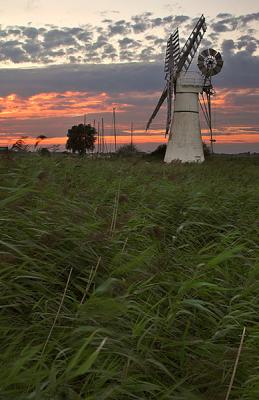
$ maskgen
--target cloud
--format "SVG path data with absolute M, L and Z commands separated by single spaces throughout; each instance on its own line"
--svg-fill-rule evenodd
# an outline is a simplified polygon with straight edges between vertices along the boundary
M 145 91 L 151 91 L 158 90 L 163 87 L 164 81 L 164 73 L 162 64 L 154 63 L 125 63 L 123 64 L 115 64 L 97 65 L 93 64 L 87 65 L 62 65 L 31 69 L 4 69 L 0 70 L 0 79 L 2 83 L 0 87 L 0 95 L 4 96 L 11 93 L 15 93 L 28 96 L 41 92 L 47 92 L 58 91 L 63 92 L 69 90 L 116 92 L 121 92 L 130 90 Z
M 67 91 L 61 93 L 55 92 L 43 93 L 39 93 L 28 97 L 20 96 L 16 94 L 11 94 L 0 98 L 0 120 L 13 119 L 19 120 L 24 119 L 37 119 L 57 117 L 70 117 L 77 116 L 84 113 L 104 113 L 110 111 L 115 104 L 110 97 L 107 93 L 92 93 L 81 91 Z M 128 105 L 121 101 L 116 104 L 117 111 L 123 110 L 129 106 Z
M 110 19 L 103 20 L 101 25 L 97 26 L 88 25 L 77 27 L 60 27 L 48 24 L 42 27 L 24 26 L 12 26 L 0 31 L 0 42 L 3 46 L 11 46 L 11 40 L 19 40 L 19 45 L 15 47 L 16 55 L 3 52 L 1 60 L 7 63 L 25 63 L 42 64 L 78 62 L 108 62 L 111 60 L 119 62 L 130 61 L 143 61 L 143 59 L 150 61 L 155 61 L 164 49 L 160 44 L 165 43 L 172 24 L 184 24 L 189 18 L 186 16 L 180 15 L 174 17 L 170 16 L 154 18 L 152 13 L 148 12 L 133 16 L 130 20 L 120 19 L 116 20 Z M 124 39 L 131 40 L 131 51 L 129 51 L 129 45 L 123 48 Z M 149 44 L 144 35 L 147 33 L 149 37 L 153 36 L 153 43 Z M 151 45 L 156 48 L 150 51 Z M 135 48 L 133 53 L 133 43 Z
M 225 40 L 222 45 L 223 49 L 223 53 L 224 65 L 222 71 L 214 80 L 221 86 L 229 87 L 258 88 L 259 86 L 259 56 L 252 55 L 250 51 L 245 50 L 243 51 L 235 51 L 236 47 L 237 46 L 233 40 Z
M 12 40 L 4 42 L 0 42 L 0 61 L 5 61 L 3 60 L 9 59 L 12 63 L 16 64 L 28 61 L 28 57 L 26 53 L 21 47 L 22 43 L 16 40 Z
M 108 31 L 107 33 L 109 37 L 111 37 L 115 35 L 121 35 L 128 34 L 130 31 L 130 23 L 125 21 L 126 20 L 121 20 L 114 22 L 110 20 L 108 20 L 109 24 L 108 27 Z
M 56 47 L 67 46 L 76 46 L 77 44 L 75 37 L 72 35 L 70 31 L 58 29 L 54 29 L 46 32 L 44 35 L 43 47 L 47 49 L 58 48 Z
M 258 13 L 254 13 L 238 16 L 234 16 L 230 14 L 218 14 L 217 18 L 218 20 L 211 25 L 212 29 L 216 32 L 222 32 L 233 31 L 238 29 L 242 30 L 246 28 L 249 23 L 259 21 L 259 11 Z
M 106 18 L 97 27 L 89 24 L 77 27 L 60 27 L 48 24 L 40 27 L 30 26 L 9 26 L 0 30 L 0 46 L 1 54 L 0 61 L 9 65 L 16 64 L 28 64 L 36 65 L 44 64 L 85 63 L 130 62 L 152 62 L 164 59 L 164 52 L 168 36 L 176 27 L 180 26 L 180 42 L 182 46 L 197 22 L 197 18 L 191 18 L 183 14 L 163 16 L 154 16 L 151 12 L 146 12 L 127 19 Z M 259 13 L 236 16 L 231 14 L 223 13 L 214 18 L 207 20 L 209 29 L 204 38 L 203 46 L 215 46 L 220 48 L 219 44 L 224 40 L 224 35 L 229 32 L 238 31 L 240 37 L 245 35 L 256 38 L 256 34 L 253 24 L 259 20 Z M 244 39 L 240 39 L 235 50 L 243 49 L 251 54 L 256 54 L 258 41 L 254 39 L 244 45 Z
M 137 48 L 141 46 L 141 44 L 140 42 L 130 38 L 126 37 L 120 40 L 119 41 L 119 45 L 121 49 Z

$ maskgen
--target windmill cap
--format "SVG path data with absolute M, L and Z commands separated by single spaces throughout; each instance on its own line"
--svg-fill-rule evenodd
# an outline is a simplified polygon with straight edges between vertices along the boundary
M 199 72 L 195 72 L 189 71 L 187 72 L 182 72 L 179 77 L 177 81 L 177 84 L 183 86 L 191 86 L 199 88 L 203 86 L 204 79 L 200 73 Z

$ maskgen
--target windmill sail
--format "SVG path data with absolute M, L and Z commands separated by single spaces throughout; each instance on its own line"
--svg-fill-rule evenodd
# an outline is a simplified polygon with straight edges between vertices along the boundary
M 171 118 L 172 110 L 172 99 L 177 78 L 182 70 L 187 71 L 194 57 L 206 30 L 207 29 L 204 16 L 202 15 L 196 25 L 186 43 L 181 51 L 180 50 L 178 29 L 176 29 L 172 35 L 168 38 L 165 61 L 165 71 L 167 84 L 161 96 L 157 105 L 146 126 L 146 130 L 148 130 L 153 120 L 156 116 L 163 103 L 167 98 L 167 111 L 166 134 L 169 132 L 172 116 Z
M 168 134 L 170 129 L 172 118 L 172 105 L 173 91 L 175 78 L 175 74 L 179 60 L 180 55 L 179 32 L 177 28 L 172 35 L 170 35 L 167 45 L 166 55 L 165 62 L 165 69 L 167 84 L 167 110 L 166 131 L 166 135 Z
M 160 108 L 164 102 L 167 97 L 167 85 L 162 93 L 162 94 L 156 107 L 147 124 L 146 129 L 147 130 L 148 130 L 153 120 L 157 114 Z
M 173 83 L 175 71 L 176 70 L 180 55 L 179 34 L 178 27 L 174 32 L 169 38 L 167 44 L 166 54 L 165 61 L 165 72 L 166 76 L 167 84 L 163 92 L 156 107 L 147 124 L 146 130 L 148 130 L 153 120 L 156 116 L 163 103 L 167 98 L 167 112 L 166 135 L 169 131 L 171 120 L 171 116 L 173 88 Z
M 172 98 L 173 94 L 172 85 L 172 81 L 168 81 L 167 86 L 167 115 L 166 126 L 166 130 L 165 134 L 166 136 L 169 132 L 171 124 L 172 118 Z
M 179 38 L 179 34 L 178 27 L 174 32 L 169 38 L 167 44 L 166 54 L 165 61 L 165 67 L 166 79 L 171 78 L 174 74 L 180 58 L 180 49 Z
M 200 44 L 205 32 L 206 32 L 207 28 L 205 21 L 205 17 L 202 15 L 196 25 L 181 51 L 180 58 L 180 60 L 177 66 L 177 74 L 178 74 L 183 70 L 186 72 L 189 68 L 192 61 Z

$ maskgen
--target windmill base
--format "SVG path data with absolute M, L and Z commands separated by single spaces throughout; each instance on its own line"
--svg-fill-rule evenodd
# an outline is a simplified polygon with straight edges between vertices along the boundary
M 204 157 L 203 146 L 201 136 L 201 132 L 199 114 L 199 94 L 202 90 L 202 79 L 199 74 L 189 73 L 181 75 L 177 82 L 174 106 L 174 110 L 173 121 L 164 161 L 167 163 L 171 163 L 172 161 L 189 162 L 196 162 L 200 163 L 204 161 Z
M 200 126 L 198 114 L 193 114 L 189 113 L 185 116 L 183 112 L 180 116 L 175 116 L 173 127 L 175 130 L 175 134 L 173 131 L 169 139 L 165 156 L 164 160 L 166 163 L 170 163 L 173 161 L 179 161 L 184 163 L 189 162 L 196 162 L 200 163 L 204 161 L 204 155 L 202 142 L 200 130 Z

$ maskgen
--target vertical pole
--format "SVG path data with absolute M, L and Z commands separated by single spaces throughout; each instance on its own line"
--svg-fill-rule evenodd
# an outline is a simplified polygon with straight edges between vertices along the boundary
M 131 122 L 131 150 L 133 150 L 133 122 Z
M 93 125 L 94 129 L 96 126 L 96 120 L 94 118 Z
M 114 106 L 113 111 L 113 125 L 114 137 L 114 141 L 115 151 L 116 153 L 117 145 L 117 141 L 116 126 L 116 117 L 115 115 L 116 109 Z
M 100 122 L 98 121 L 97 136 L 97 152 L 99 156 L 100 150 Z
M 208 107 L 209 121 L 210 138 L 211 148 L 211 153 L 214 154 L 213 141 L 214 141 L 213 138 L 212 121 L 211 104 L 211 96 L 210 92 L 208 93 L 207 94 Z
M 84 114 L 84 140 L 86 146 L 86 114 Z
M 103 154 L 105 149 L 104 148 L 104 120 L 102 117 L 102 150 Z

